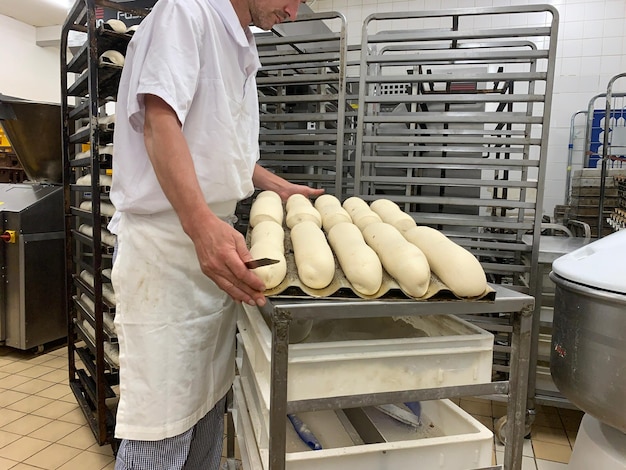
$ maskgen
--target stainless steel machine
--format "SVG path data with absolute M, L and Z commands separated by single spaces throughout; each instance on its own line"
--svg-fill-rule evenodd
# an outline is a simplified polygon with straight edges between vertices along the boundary
M 556 283 L 551 359 L 551 373 L 558 388 L 568 399 L 586 413 L 578 433 L 569 468 L 579 470 L 595 467 L 613 470 L 626 470 L 626 410 L 624 403 L 626 384 L 626 290 L 624 286 L 624 243 L 626 239 L 626 231 L 619 231 L 572 252 L 556 260 L 550 277 Z
M 2 269 L 2 282 L 0 286 L 0 343 L 20 349 L 42 348 L 45 344 L 67 336 L 65 305 L 65 273 L 63 198 L 61 144 L 61 114 L 59 105 L 28 101 L 0 95 L 0 122 L 28 177 L 28 182 L 17 184 L 0 184 L 0 258 Z

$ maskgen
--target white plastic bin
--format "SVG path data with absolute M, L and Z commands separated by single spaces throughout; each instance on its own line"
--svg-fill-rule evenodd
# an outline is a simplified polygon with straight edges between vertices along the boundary
M 316 436 L 322 445 L 322 450 L 312 451 L 302 442 L 286 418 L 287 435 L 286 440 L 287 450 L 285 456 L 287 470 L 345 470 L 349 468 L 368 470 L 415 468 L 446 470 L 467 470 L 490 466 L 492 459 L 493 434 L 486 427 L 448 400 L 422 401 L 422 418 L 427 428 L 416 431 L 383 415 L 379 418 L 393 421 L 383 426 L 386 442 L 370 444 L 355 444 L 352 437 L 335 412 L 330 410 L 302 413 L 298 415 Z M 267 442 L 260 446 L 254 430 L 263 419 L 262 413 L 257 407 L 259 401 L 250 400 L 254 391 L 248 386 L 242 388 L 243 378 L 238 378 L 235 385 L 236 431 L 239 441 L 244 468 L 252 470 L 269 469 L 269 452 Z M 377 411 L 367 408 L 368 414 Z
M 314 321 L 313 330 L 304 342 L 289 345 L 288 380 L 288 401 L 339 396 L 464 385 L 491 382 L 493 339 L 492 334 L 453 315 L 413 316 L 404 321 L 388 317 L 362 319 Z M 238 319 L 239 333 L 261 393 L 265 407 L 269 408 L 270 360 L 271 354 L 271 332 L 257 308 L 245 306 Z

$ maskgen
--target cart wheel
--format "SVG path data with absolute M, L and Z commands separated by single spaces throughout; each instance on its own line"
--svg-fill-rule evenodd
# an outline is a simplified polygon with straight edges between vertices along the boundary
M 503 445 L 507 444 L 506 443 L 506 436 L 505 431 L 507 419 L 506 415 L 499 418 L 496 422 L 494 426 L 494 432 L 498 441 Z
M 497 420 L 494 426 L 494 432 L 498 440 L 502 445 L 506 445 L 506 429 L 507 417 L 508 416 L 504 415 Z M 532 424 L 528 418 L 527 419 L 525 425 L 525 437 L 528 438 L 531 432 L 531 426 Z

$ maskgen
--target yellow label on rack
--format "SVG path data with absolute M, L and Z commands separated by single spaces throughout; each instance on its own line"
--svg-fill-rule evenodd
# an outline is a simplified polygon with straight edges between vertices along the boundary
M 10 143 L 4 132 L 4 131 L 0 125 L 0 146 L 5 147 L 11 146 L 10 145 Z

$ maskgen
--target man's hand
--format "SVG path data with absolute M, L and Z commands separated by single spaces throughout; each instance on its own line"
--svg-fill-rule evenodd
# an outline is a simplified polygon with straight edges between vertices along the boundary
M 198 259 L 203 273 L 211 279 L 223 290 L 231 296 L 234 300 L 252 305 L 263 306 L 266 301 L 264 294 L 265 286 L 262 280 L 246 267 L 244 262 L 252 259 L 246 245 L 244 237 L 232 227 L 213 215 L 208 223 L 200 224 L 203 228 L 195 228 L 188 232 L 194 243 Z

